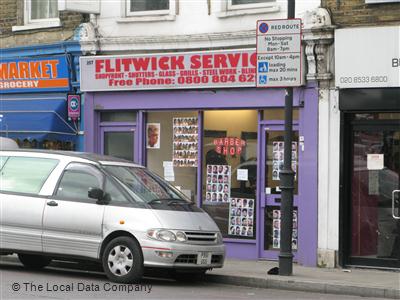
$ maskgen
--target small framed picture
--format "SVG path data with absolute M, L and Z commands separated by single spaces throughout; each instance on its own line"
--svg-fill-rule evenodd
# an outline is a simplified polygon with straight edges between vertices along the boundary
M 147 149 L 160 149 L 160 123 L 147 123 L 146 127 L 147 139 Z

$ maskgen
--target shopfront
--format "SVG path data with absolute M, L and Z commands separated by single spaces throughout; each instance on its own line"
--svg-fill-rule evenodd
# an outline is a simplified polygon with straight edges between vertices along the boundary
M 80 124 L 80 116 L 73 119 L 69 118 L 68 111 L 68 95 L 75 95 L 79 90 L 79 81 L 77 81 L 76 67 L 78 63 L 80 46 L 78 42 L 64 42 L 59 44 L 31 46 L 17 48 L 1 49 L 0 74 L 0 135 L 14 139 L 22 148 L 54 149 L 63 150 L 80 150 L 82 142 L 78 135 Z M 81 109 L 78 104 L 75 109 Z
M 278 259 L 280 232 L 280 201 L 279 174 L 283 161 L 284 89 L 255 89 L 255 50 L 231 50 L 226 51 L 182 53 L 162 55 L 98 56 L 81 58 L 81 85 L 85 95 L 85 121 L 86 127 L 85 150 L 122 157 L 144 165 L 180 189 L 189 198 L 210 214 L 220 228 L 227 246 L 227 257 L 250 259 Z M 302 264 L 312 266 L 316 264 L 317 235 L 317 89 L 312 85 L 294 89 L 294 125 L 292 151 L 296 179 L 293 245 L 295 252 L 295 260 Z
M 400 109 L 400 72 L 399 63 L 400 51 L 399 46 L 400 26 L 387 27 L 348 29 L 338 30 L 335 37 L 336 49 L 336 81 L 339 88 L 339 106 L 341 113 L 341 118 L 340 225 L 340 261 L 342 265 L 366 266 L 384 268 L 400 268 Z M 361 62 L 369 62 L 365 68 Z

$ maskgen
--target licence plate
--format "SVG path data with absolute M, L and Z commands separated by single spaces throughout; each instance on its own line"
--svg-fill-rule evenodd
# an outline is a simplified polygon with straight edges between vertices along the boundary
M 198 253 L 197 264 L 200 265 L 204 265 L 211 264 L 211 252 L 200 252 Z

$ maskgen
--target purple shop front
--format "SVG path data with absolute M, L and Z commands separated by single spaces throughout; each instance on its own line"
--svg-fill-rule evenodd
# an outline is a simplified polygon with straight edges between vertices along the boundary
M 211 74 L 210 80 L 219 81 L 220 86 L 200 86 L 189 89 L 185 79 L 179 79 L 186 91 L 177 86 L 153 90 L 140 90 L 136 87 L 107 88 L 98 83 L 95 90 L 90 88 L 89 78 L 82 67 L 81 84 L 85 92 L 85 151 L 108 154 L 125 158 L 144 165 L 169 181 L 211 215 L 223 233 L 228 258 L 277 260 L 279 255 L 280 232 L 280 204 L 279 173 L 283 159 L 284 109 L 285 89 L 257 89 L 244 82 L 244 77 L 231 78 L 232 82 L 223 84 Z M 303 265 L 315 266 L 317 261 L 317 141 L 318 117 L 318 93 L 316 85 L 309 85 L 294 89 L 293 139 L 292 150 L 293 168 L 296 172 L 295 185 L 292 246 L 295 254 L 295 261 Z M 244 64 L 251 63 L 251 53 L 247 56 L 240 51 L 240 56 L 231 56 L 231 62 L 240 57 Z M 108 61 L 104 58 L 97 71 L 104 71 Z M 251 73 L 247 67 L 240 66 L 240 71 L 247 75 Z M 217 58 L 221 68 L 224 61 L 221 55 Z M 125 77 L 114 72 L 112 76 L 103 77 Z M 153 83 L 166 83 L 155 79 Z M 93 61 L 99 57 L 88 58 Z

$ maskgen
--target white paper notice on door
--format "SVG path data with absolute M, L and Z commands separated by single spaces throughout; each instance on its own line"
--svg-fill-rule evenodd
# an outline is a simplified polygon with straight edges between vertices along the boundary
M 367 169 L 370 170 L 382 170 L 384 167 L 384 154 L 367 154 Z
M 237 169 L 237 180 L 240 181 L 247 181 L 248 179 L 248 169 Z
M 174 170 L 173 166 L 173 162 L 171 161 L 165 161 L 163 162 L 164 172 L 164 179 L 171 182 L 175 181 Z

